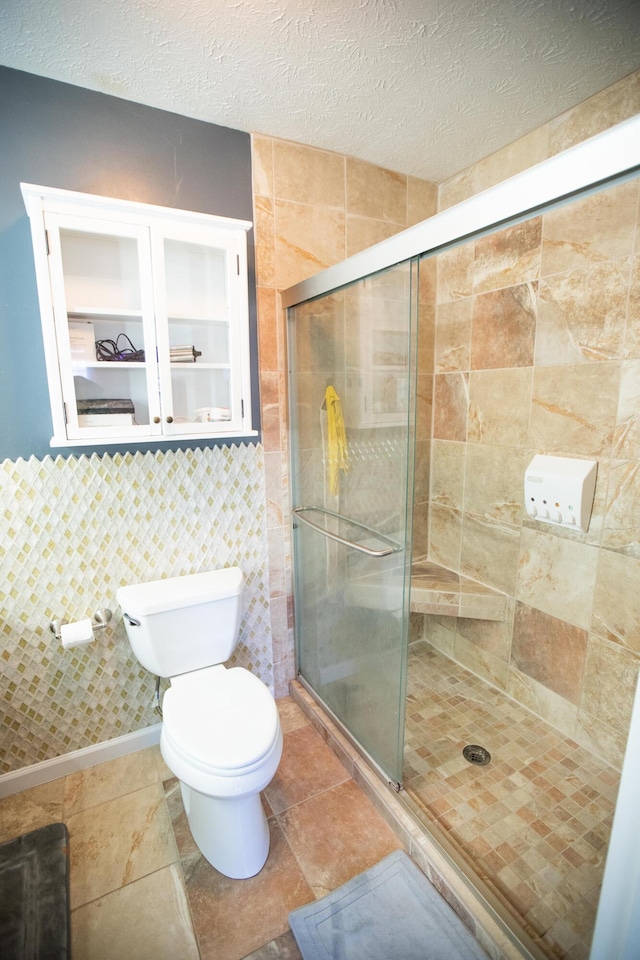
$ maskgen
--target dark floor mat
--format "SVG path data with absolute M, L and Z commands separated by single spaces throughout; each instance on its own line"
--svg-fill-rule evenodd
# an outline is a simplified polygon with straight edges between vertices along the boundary
M 67 960 L 70 956 L 69 916 L 69 878 L 68 833 L 65 824 L 54 823 L 0 845 L 0 957 L 4 960 Z

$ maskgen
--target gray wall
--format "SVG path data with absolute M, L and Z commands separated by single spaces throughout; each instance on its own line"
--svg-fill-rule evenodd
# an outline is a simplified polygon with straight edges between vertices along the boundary
M 252 221 L 251 148 L 250 135 L 0 66 L 0 411 L 0 460 L 22 457 L 93 452 L 91 447 L 54 449 L 49 444 L 52 432 L 30 230 L 19 184 L 25 182 Z M 252 367 L 253 423 L 259 425 L 254 253 L 252 231 L 249 235 L 249 285 Z M 200 440 L 192 443 L 132 444 L 94 448 L 98 453 L 211 445 L 217 442 Z

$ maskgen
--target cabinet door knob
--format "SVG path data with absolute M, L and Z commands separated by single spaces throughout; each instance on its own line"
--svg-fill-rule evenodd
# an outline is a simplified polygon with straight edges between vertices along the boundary
M 159 416 L 155 416 L 153 419 L 153 422 L 157 424 L 161 422 L 161 418 Z
M 173 421 L 173 417 L 171 416 L 167 416 L 166 421 L 168 423 L 172 423 Z

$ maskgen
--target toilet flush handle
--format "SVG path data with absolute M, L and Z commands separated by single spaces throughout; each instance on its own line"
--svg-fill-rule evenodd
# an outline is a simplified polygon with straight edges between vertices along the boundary
M 134 626 L 140 626 L 142 622 L 138 620 L 128 614 L 128 613 L 124 612 L 124 616 L 129 624 L 129 625 Z

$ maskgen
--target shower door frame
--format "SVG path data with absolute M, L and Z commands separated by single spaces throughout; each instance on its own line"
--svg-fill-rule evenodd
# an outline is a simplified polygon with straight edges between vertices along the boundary
M 413 538 L 413 483 L 415 459 L 415 429 L 417 386 L 417 343 L 419 312 L 418 276 L 419 264 L 417 257 L 405 262 L 408 268 L 408 285 L 406 304 L 407 336 L 406 379 L 405 393 L 407 402 L 406 418 L 404 498 L 402 513 L 404 521 L 404 535 L 398 540 L 357 520 L 318 506 L 300 505 L 297 478 L 293 474 L 290 485 L 293 557 L 296 555 L 296 521 L 313 528 L 326 538 L 374 558 L 381 558 L 393 555 L 402 556 L 402 579 L 403 583 L 398 652 L 399 687 L 398 692 L 398 712 L 392 721 L 397 723 L 395 742 L 395 759 L 390 763 L 390 755 L 376 757 L 372 751 L 373 743 L 368 748 L 362 745 L 351 731 L 346 720 L 336 713 L 307 679 L 298 671 L 297 680 L 311 693 L 334 722 L 347 736 L 370 767 L 397 793 L 402 789 L 402 775 L 405 721 L 410 579 Z M 382 549 L 376 550 L 342 537 L 305 517 L 306 512 L 321 513 L 328 519 L 345 523 L 375 538 Z M 297 332 L 295 319 L 289 313 L 287 327 L 289 426 L 293 431 L 297 422 L 297 395 L 292 383 L 293 359 L 296 355 Z M 299 587 L 301 576 L 298 563 L 293 561 L 294 598 L 301 593 Z M 295 446 L 290 440 L 290 463 L 294 464 Z M 300 650 L 300 636 L 296 633 L 296 661 Z M 389 265 L 388 271 L 400 266 L 404 263 Z
M 283 291 L 282 304 L 285 309 L 298 305 L 400 263 L 451 248 L 562 205 L 571 199 L 597 192 L 640 174 L 640 118 L 639 114 L 603 132 L 347 259 Z M 640 684 L 631 719 L 603 885 L 596 922 L 591 960 L 602 960 L 614 956 L 630 959 L 637 944 L 634 916 L 640 916 L 640 835 L 636 828 L 637 810 L 640 805 L 640 771 L 637 767 L 634 745 L 640 743 Z

